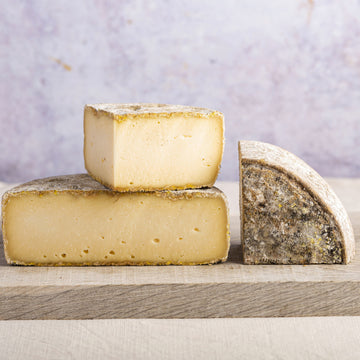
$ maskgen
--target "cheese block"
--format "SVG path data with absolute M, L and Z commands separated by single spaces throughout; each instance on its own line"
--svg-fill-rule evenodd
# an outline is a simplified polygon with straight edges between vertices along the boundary
M 229 247 L 229 226 L 227 206 L 224 194 L 216 188 L 176 191 L 119 193 L 111 191 L 85 174 L 54 177 L 37 180 L 16 187 L 6 192 L 2 198 L 3 235 L 5 254 L 8 263 L 26 265 L 161 265 L 176 264 L 181 265 L 210 264 L 226 260 Z
M 337 196 L 321 176 L 303 161 L 294 155 L 276 146 L 256 141 L 239 141 L 240 174 L 240 199 L 242 256 L 245 264 L 348 264 L 355 253 L 355 243 L 353 230 L 347 213 Z
M 84 117 L 84 150 L 85 168 L 92 177 L 108 187 L 120 192 L 135 191 L 171 190 L 192 188 L 211 187 L 217 178 L 223 153 L 224 139 L 224 121 L 223 116 L 220 112 L 207 109 L 176 105 L 146 104 L 99 104 L 85 106 Z

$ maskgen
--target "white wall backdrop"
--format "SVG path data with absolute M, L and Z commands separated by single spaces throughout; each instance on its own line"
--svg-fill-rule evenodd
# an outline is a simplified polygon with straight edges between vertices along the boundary
M 185 104 L 212 108 L 224 112 L 226 119 L 226 147 L 220 179 L 237 180 L 237 139 L 255 139 L 277 144 L 297 154 L 325 176 L 360 176 L 360 1 L 314 0 L 255 0 L 172 0 L 103 1 L 97 0 L 35 1 L 0 1 L 0 181 L 21 181 L 44 176 L 84 171 L 82 149 L 83 104 L 102 102 L 153 102 Z

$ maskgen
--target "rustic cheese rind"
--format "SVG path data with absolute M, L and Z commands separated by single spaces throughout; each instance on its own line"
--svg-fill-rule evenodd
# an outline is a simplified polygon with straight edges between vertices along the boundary
M 240 172 L 240 198 L 241 220 L 242 251 L 243 261 L 247 264 L 292 264 L 349 263 L 355 252 L 355 243 L 353 230 L 347 213 L 339 199 L 322 177 L 303 161 L 294 155 L 274 145 L 253 141 L 239 141 Z
M 201 108 L 177 105 L 147 104 L 97 104 L 85 106 L 84 115 L 84 150 L 85 168 L 92 177 L 106 186 L 114 190 L 123 192 L 130 191 L 145 191 L 174 190 L 207 187 L 213 186 L 219 172 L 224 148 L 224 119 L 222 114 L 217 111 Z
M 49 266 L 72 265 L 165 265 L 173 264 L 184 265 L 209 264 L 226 261 L 229 247 L 229 227 L 227 202 L 224 194 L 215 188 L 180 191 L 125 193 L 114 192 L 95 181 L 86 174 L 79 174 L 40 179 L 15 187 L 4 194 L 2 202 L 4 250 L 7 261 L 11 264 Z
M 144 118 L 151 116 L 154 114 L 162 115 L 168 117 L 173 116 L 173 114 L 180 114 L 184 116 L 199 117 L 206 117 L 216 115 L 223 116 L 220 112 L 204 108 L 190 106 L 178 105 L 147 103 L 140 103 L 136 104 L 96 104 L 86 105 L 86 107 L 92 108 L 96 112 L 102 112 L 113 117 L 114 120 L 121 121 L 126 119 L 130 116 L 136 117 L 140 116 Z

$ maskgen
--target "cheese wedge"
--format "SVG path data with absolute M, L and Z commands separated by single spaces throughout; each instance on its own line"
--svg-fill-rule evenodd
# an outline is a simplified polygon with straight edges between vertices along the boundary
M 355 252 L 355 243 L 353 230 L 347 213 L 339 199 L 322 177 L 303 161 L 294 155 L 278 147 L 269 144 L 253 141 L 239 141 L 240 172 L 240 199 L 242 255 L 244 264 L 345 264 L 350 262 Z
M 170 190 L 191 188 L 210 187 L 214 184 L 219 171 L 223 153 L 224 141 L 224 122 L 223 115 L 219 112 L 207 109 L 175 105 L 145 104 L 98 104 L 86 106 L 84 114 L 84 150 L 85 168 L 92 177 L 103 184 L 117 191 L 135 191 Z
M 209 264 L 226 260 L 229 247 L 229 226 L 227 204 L 224 194 L 216 188 L 198 190 L 125 193 L 113 192 L 94 180 L 86 174 L 55 177 L 37 180 L 15 187 L 4 194 L 2 202 L 3 225 L 2 224 L 5 255 L 8 263 L 26 265 L 161 265 L 176 264 L 180 265 Z

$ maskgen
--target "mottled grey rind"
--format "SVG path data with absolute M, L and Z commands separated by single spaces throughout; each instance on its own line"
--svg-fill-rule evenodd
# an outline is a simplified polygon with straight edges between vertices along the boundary
M 347 213 L 337 196 L 321 176 L 303 161 L 294 155 L 274 145 L 253 141 L 239 141 L 240 172 L 240 202 L 241 218 L 242 254 L 244 263 L 349 263 L 355 253 L 355 242 L 353 230 Z M 285 193 L 289 191 L 289 187 L 293 187 L 293 195 L 287 195 L 289 200 L 296 200 L 294 207 L 302 206 L 302 210 L 306 212 L 310 209 L 313 213 L 306 213 L 306 219 L 301 223 L 301 214 L 296 215 L 296 211 L 291 208 L 291 204 L 286 201 Z M 277 176 L 275 172 L 279 172 L 277 182 L 283 181 L 283 175 L 288 179 L 286 187 L 283 187 L 283 194 L 279 194 L 279 186 L 270 177 Z M 319 230 L 323 231 L 323 237 L 310 237 L 311 229 L 315 224 L 317 218 L 319 222 Z M 275 202 L 281 199 L 284 203 L 269 204 L 269 186 L 273 181 L 273 189 L 274 193 L 271 201 Z M 286 227 L 291 226 L 291 213 L 299 217 L 296 226 L 291 229 Z M 284 244 L 275 240 L 282 238 L 278 235 L 282 230 L 285 240 Z M 294 236 L 302 226 L 304 226 L 298 240 Z M 276 211 L 275 204 L 279 207 L 285 206 L 284 212 Z M 269 234 L 269 227 L 272 221 L 278 225 L 273 227 Z M 244 224 L 245 221 L 259 222 L 262 217 L 262 223 Z M 275 259 L 276 255 L 283 253 L 283 258 Z M 250 180 L 244 180 L 244 176 L 253 176 Z M 248 204 L 253 200 L 253 208 Z M 280 218 L 285 212 L 287 217 Z M 260 182 L 254 178 L 262 178 Z M 250 234 L 252 238 L 244 238 Z M 286 233 L 291 235 L 286 239 Z M 313 254 L 308 253 L 312 248 Z M 242 188 L 245 183 L 247 189 Z M 244 204 L 246 209 L 242 212 Z M 250 202 L 249 197 L 254 197 Z M 262 216 L 268 214 L 268 218 Z
M 122 118 L 124 116 L 145 116 L 153 114 L 159 115 L 160 114 L 167 116 L 174 114 L 190 115 L 196 117 L 208 116 L 212 114 L 223 116 L 220 112 L 204 108 L 180 105 L 157 104 L 147 103 L 136 103 L 132 104 L 89 104 L 84 107 L 86 108 L 90 108 L 98 112 L 104 112 L 111 115 L 114 119 L 118 118 Z
M 106 262 L 85 262 L 80 264 L 76 264 L 63 262 L 43 264 L 44 263 L 24 263 L 11 260 L 7 254 L 7 247 L 8 241 L 5 228 L 6 218 L 6 203 L 13 197 L 20 197 L 29 193 L 41 194 L 55 192 L 63 192 L 73 194 L 77 196 L 90 196 L 99 192 L 119 197 L 128 195 L 130 193 L 122 193 L 113 191 L 94 180 L 87 174 L 75 174 L 69 175 L 57 176 L 34 180 L 17 186 L 5 192 L 2 198 L 2 224 L 3 238 L 5 257 L 9 264 L 24 265 L 51 266 L 96 266 L 105 265 L 109 266 L 116 265 L 171 265 L 171 263 L 132 262 L 128 261 L 112 263 Z M 222 198 L 226 206 L 227 216 L 227 229 L 226 233 L 227 247 L 226 256 L 212 261 L 201 263 L 187 263 L 181 265 L 192 265 L 213 264 L 226 261 L 230 245 L 229 210 L 228 202 L 224 193 L 216 187 L 209 188 L 182 190 L 171 190 L 147 192 L 141 192 L 141 195 L 156 196 L 175 201 L 177 200 L 199 198 L 205 197 L 210 198 Z M 173 263 L 180 266 L 180 263 Z
M 110 191 L 110 190 L 90 177 L 88 174 L 74 174 L 72 175 L 66 175 L 50 177 L 39 179 L 33 180 L 29 182 L 19 185 L 8 190 L 4 195 L 9 194 L 15 194 L 20 193 L 24 191 L 29 192 L 35 192 L 58 191 L 71 191 L 75 190 L 88 191 L 101 190 L 106 191 Z
M 75 174 L 71 175 L 66 175 L 37 179 L 17 186 L 6 191 L 3 196 L 3 203 L 9 196 L 18 194 L 24 192 L 38 192 L 40 193 L 57 191 L 60 192 L 94 192 L 101 191 L 114 194 L 115 195 L 125 195 L 129 193 L 123 193 L 115 192 L 101 184 L 87 174 Z M 147 192 L 146 193 L 171 199 L 177 199 L 199 197 L 221 197 L 227 201 L 224 193 L 216 187 L 212 187 L 210 188 L 180 190 L 170 190 Z
M 283 172 L 259 163 L 242 160 L 242 191 L 243 224 L 242 237 L 244 242 L 243 251 L 243 257 L 246 263 L 285 264 L 342 264 L 342 245 L 341 241 L 342 235 L 331 213 L 324 211 L 321 204 L 302 186 L 295 180 Z

